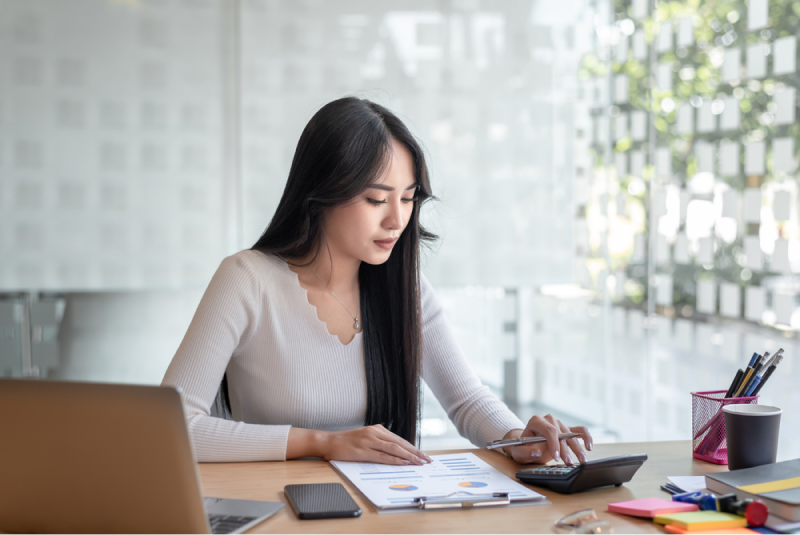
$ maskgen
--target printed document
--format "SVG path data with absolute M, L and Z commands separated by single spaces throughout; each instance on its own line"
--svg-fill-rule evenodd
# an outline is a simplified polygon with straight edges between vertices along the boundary
M 472 453 L 432 455 L 433 462 L 421 466 L 411 465 L 400 466 L 379 464 L 337 461 L 331 461 L 331 465 L 355 485 L 364 496 L 378 509 L 390 509 L 414 507 L 414 499 L 418 497 L 456 499 L 487 495 L 500 492 L 507 493 L 512 502 L 533 502 L 540 501 L 547 503 L 544 496 L 509 478 Z

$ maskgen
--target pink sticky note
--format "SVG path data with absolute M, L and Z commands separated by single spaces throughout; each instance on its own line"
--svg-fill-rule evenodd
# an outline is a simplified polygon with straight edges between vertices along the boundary
M 660 515 L 676 513 L 689 512 L 698 510 L 698 505 L 671 501 L 655 498 L 650 498 L 613 503 L 608 505 L 608 511 L 637 517 L 652 518 Z

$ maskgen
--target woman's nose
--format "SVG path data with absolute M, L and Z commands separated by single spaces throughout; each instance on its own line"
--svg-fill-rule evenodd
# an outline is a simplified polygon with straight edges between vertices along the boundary
M 398 201 L 389 203 L 389 212 L 386 217 L 384 221 L 384 227 L 393 230 L 397 230 L 401 228 L 403 224 L 402 217 L 402 212 L 401 207 L 399 199 Z

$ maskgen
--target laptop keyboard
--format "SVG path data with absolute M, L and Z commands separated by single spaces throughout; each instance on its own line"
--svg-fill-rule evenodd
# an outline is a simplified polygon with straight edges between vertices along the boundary
M 249 523 L 258 517 L 250 516 L 239 516 L 216 514 L 209 514 L 208 517 L 212 534 L 226 534 L 231 533 L 238 529 L 242 526 Z

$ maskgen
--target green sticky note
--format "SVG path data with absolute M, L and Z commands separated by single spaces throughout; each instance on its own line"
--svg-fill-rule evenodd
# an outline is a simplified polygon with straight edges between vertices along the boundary
M 744 517 L 731 514 L 712 511 L 698 511 L 694 512 L 666 514 L 657 516 L 653 519 L 655 523 L 674 525 L 689 531 L 713 529 L 721 529 L 747 526 L 747 522 Z

